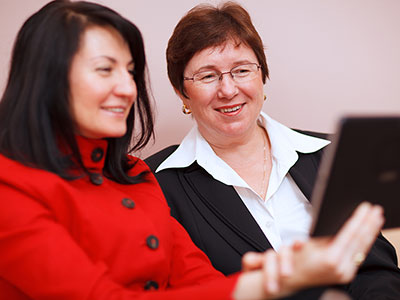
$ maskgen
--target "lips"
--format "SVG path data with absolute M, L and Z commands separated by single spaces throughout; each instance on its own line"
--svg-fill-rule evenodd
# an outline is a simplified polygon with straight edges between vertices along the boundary
M 125 108 L 119 107 L 105 107 L 101 108 L 104 109 L 104 110 L 116 113 L 121 113 L 125 112 Z
M 243 104 L 240 104 L 238 105 L 227 107 L 216 109 L 219 111 L 223 113 L 233 113 L 239 111 L 243 106 Z
M 102 106 L 101 109 L 107 112 L 112 113 L 118 115 L 124 115 L 129 108 L 129 107 L 119 105 L 117 106 Z

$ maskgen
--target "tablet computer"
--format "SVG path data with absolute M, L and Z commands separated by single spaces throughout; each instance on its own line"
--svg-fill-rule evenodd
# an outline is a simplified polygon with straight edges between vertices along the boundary
M 381 205 L 384 209 L 385 221 L 384 228 L 400 227 L 400 117 L 350 116 L 341 119 L 336 134 L 332 135 L 332 143 L 323 155 L 315 187 L 311 199 L 314 211 L 313 222 L 311 229 L 311 236 L 323 236 L 335 234 L 350 216 L 359 203 L 366 201 Z

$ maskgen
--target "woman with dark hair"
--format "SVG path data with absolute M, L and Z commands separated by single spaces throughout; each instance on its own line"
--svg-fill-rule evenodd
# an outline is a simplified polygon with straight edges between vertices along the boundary
M 243 260 L 246 271 L 227 278 L 213 268 L 205 254 L 195 247 L 181 225 L 170 216 L 168 206 L 154 177 L 144 162 L 126 153 L 143 147 L 151 137 L 153 130 L 152 114 L 145 80 L 146 68 L 142 37 L 137 27 L 112 10 L 94 3 L 57 0 L 49 3 L 28 19 L 19 32 L 13 51 L 10 75 L 0 106 L 0 192 L 2 205 L 0 212 L 0 294 L 2 299 L 97 299 L 265 299 L 290 293 L 302 287 L 330 282 L 338 283 L 350 280 L 358 267 L 352 265 L 339 268 L 332 266 L 328 271 L 318 264 L 324 261 L 317 257 L 305 263 L 303 256 L 312 249 L 321 255 L 332 249 L 315 241 L 276 253 L 269 251 L 262 255 Z M 344 228 L 332 244 L 342 250 L 351 245 L 354 251 L 367 251 L 383 223 L 382 209 L 364 204 Z M 363 234 L 354 236 L 359 229 Z
M 129 112 L 126 133 L 122 137 L 109 139 L 105 168 L 109 176 L 120 183 L 136 183 L 138 178 L 125 175 L 130 167 L 126 155 L 128 151 L 136 150 L 144 147 L 153 134 L 153 121 L 145 81 L 145 56 L 142 39 L 139 31 L 128 21 L 100 6 L 89 4 L 76 4 L 65 1 L 57 1 L 51 3 L 27 20 L 16 39 L 9 78 L 1 103 L 0 118 L 0 151 L 15 160 L 33 165 L 55 173 L 64 178 L 70 178 L 69 169 L 72 158 L 85 173 L 90 173 L 81 161 L 78 148 L 72 128 L 74 127 L 69 108 L 70 84 L 68 76 L 71 62 L 79 46 L 79 38 L 84 30 L 91 25 L 110 26 L 117 30 L 127 42 L 135 62 L 135 81 L 137 88 L 138 100 Z M 134 125 L 135 111 L 140 131 L 131 149 L 129 149 Z M 72 155 L 70 158 L 65 158 L 60 149 L 58 142 L 65 143 Z
M 254 27 L 247 11 L 237 3 L 227 2 L 218 6 L 208 5 L 199 5 L 190 10 L 177 24 L 169 40 L 166 53 L 169 79 L 182 102 L 182 113 L 193 116 L 195 124 L 179 145 L 170 146 L 145 160 L 155 173 L 170 207 L 172 215 L 185 227 L 195 244 L 206 253 L 215 267 L 226 275 L 240 271 L 242 256 L 249 251 L 264 251 L 271 248 L 278 250 L 284 245 L 308 238 L 311 222 L 311 204 L 309 200 L 315 181 L 322 153 L 329 142 L 323 134 L 292 130 L 261 111 L 265 98 L 263 88 L 269 74 L 262 40 Z M 356 277 L 349 285 L 343 286 L 355 299 L 400 299 L 400 277 L 395 250 L 381 234 L 368 257 L 365 253 L 354 257 L 367 257 Z M 304 295 L 302 299 L 310 299 L 310 295 Z

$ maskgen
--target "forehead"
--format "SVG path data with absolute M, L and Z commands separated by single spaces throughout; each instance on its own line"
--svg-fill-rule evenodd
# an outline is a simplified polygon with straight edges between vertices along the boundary
M 79 56 L 91 57 L 94 56 L 109 56 L 118 58 L 119 57 L 123 59 L 123 60 L 132 59 L 128 43 L 124 39 L 118 31 L 111 27 L 90 26 L 83 32 L 81 38 L 80 42 L 80 46 L 76 54 Z
M 218 68 L 229 68 L 233 66 L 242 63 L 253 62 L 258 62 L 257 58 L 254 52 L 250 47 L 243 43 L 236 43 L 232 41 L 228 41 L 221 45 L 209 47 L 198 52 L 194 55 L 188 63 L 186 67 L 188 69 L 195 70 L 204 67 L 208 66 Z

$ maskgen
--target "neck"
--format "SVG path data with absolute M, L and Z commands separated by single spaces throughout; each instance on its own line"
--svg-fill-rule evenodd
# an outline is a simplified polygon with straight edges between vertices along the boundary
M 269 178 L 272 167 L 271 147 L 268 135 L 264 128 L 260 126 L 256 126 L 254 131 L 244 139 L 215 144 L 209 143 L 216 154 L 218 156 L 226 162 L 242 179 L 246 181 L 251 188 L 264 200 L 268 187 Z
M 245 135 L 238 137 L 233 138 L 227 137 L 220 138 L 216 139 L 206 139 L 209 144 L 212 148 L 216 154 L 218 156 L 225 160 L 229 160 L 229 157 L 235 157 L 238 155 L 244 155 L 244 157 L 250 157 L 259 152 L 259 150 L 264 148 L 264 140 L 267 139 L 267 149 L 269 152 L 269 140 L 266 132 L 264 128 L 258 125 L 256 125 L 253 130 Z

